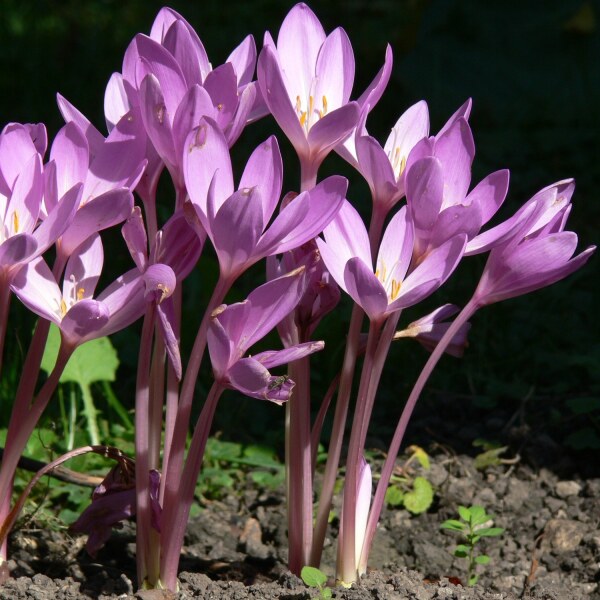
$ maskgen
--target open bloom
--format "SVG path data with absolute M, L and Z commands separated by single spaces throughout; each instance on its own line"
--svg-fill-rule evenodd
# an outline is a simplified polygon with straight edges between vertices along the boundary
M 364 106 L 374 107 L 383 93 L 391 72 L 391 51 L 388 47 L 384 66 L 369 87 L 356 102 L 349 102 L 354 80 L 355 65 L 353 51 L 347 35 L 340 27 L 327 36 L 318 18 L 305 3 L 299 3 L 292 8 L 281 25 L 276 44 L 269 33 L 265 34 L 264 46 L 259 58 L 257 70 L 261 92 L 270 111 L 293 145 L 302 162 L 318 166 L 325 156 L 331 150 L 353 130 L 357 123 L 360 109 Z
M 268 282 L 253 291 L 245 301 L 227 306 L 223 305 L 216 309 L 213 313 L 207 336 L 208 347 L 216 381 L 227 387 L 235 389 L 249 396 L 279 403 L 287 400 L 294 385 L 293 381 L 286 376 L 272 376 L 267 369 L 297 360 L 322 349 L 324 342 L 310 342 L 289 347 L 279 351 L 265 351 L 252 356 L 244 357 L 249 348 L 261 339 L 294 309 L 301 297 L 302 290 L 303 268 Z
M 317 243 L 326 267 L 341 288 L 345 290 L 373 321 L 381 320 L 391 313 L 417 303 L 441 286 L 455 269 L 463 254 L 466 241 L 465 234 L 458 234 L 434 250 L 415 268 L 411 269 L 414 241 L 413 226 L 405 206 L 392 218 L 383 236 L 374 271 L 367 231 L 358 212 L 346 201 L 335 219 L 324 231 L 325 241 L 318 239 Z
M 120 120 L 106 139 L 102 138 L 94 147 L 90 147 L 90 140 L 77 122 L 68 122 L 58 133 L 52 144 L 49 161 L 45 168 L 45 211 L 51 211 L 66 192 L 78 184 L 82 186 L 81 201 L 70 225 L 61 237 L 58 249 L 59 254 L 66 258 L 91 235 L 125 220 L 131 212 L 133 205 L 132 191 L 140 180 L 146 164 L 144 157 L 143 132 L 141 118 L 139 113 L 130 113 Z
M 236 276 L 263 257 L 284 252 L 297 247 L 318 235 L 336 214 L 343 202 L 347 186 L 347 180 L 338 176 L 329 177 L 310 190 L 299 195 L 283 208 L 271 223 L 271 219 L 279 201 L 282 183 L 282 161 L 276 138 L 272 136 L 256 148 L 248 160 L 236 192 L 234 185 L 228 146 L 222 132 L 212 120 L 206 118 L 201 120 L 200 126 L 191 132 L 186 142 L 184 161 L 185 179 L 191 202 L 187 207 L 191 222 L 195 220 L 203 227 L 197 229 L 200 235 L 204 229 L 212 241 L 218 256 L 222 276 Z
M 509 173 L 506 169 L 487 175 L 470 193 L 471 167 L 475 152 L 475 148 L 470 127 L 464 118 L 458 118 L 439 137 L 423 139 L 412 151 L 407 166 L 405 185 L 408 207 L 415 226 L 415 243 L 414 254 L 415 260 L 421 260 L 429 252 L 461 232 L 467 236 L 468 243 L 465 251 L 466 255 L 475 253 L 479 245 L 477 237 L 482 226 L 492 218 L 504 201 L 508 189 Z
M 103 250 L 99 235 L 94 233 L 70 257 L 66 266 L 62 289 L 58 285 L 50 269 L 42 258 L 37 258 L 20 269 L 12 282 L 12 290 L 30 310 L 57 325 L 61 331 L 63 341 L 73 347 L 86 341 L 108 335 L 129 325 L 143 314 L 147 294 L 152 294 L 157 290 L 172 290 L 175 286 L 175 276 L 167 269 L 154 269 L 141 275 L 137 268 L 127 272 L 106 288 L 97 298 L 93 298 L 103 265 Z
M 147 149 L 149 165 L 148 176 L 140 191 L 143 198 L 147 198 L 151 188 L 155 188 L 162 166 L 166 165 L 178 189 L 182 188 L 182 148 L 187 135 L 203 115 L 213 118 L 222 130 L 230 146 L 237 140 L 247 122 L 266 113 L 261 109 L 254 110 L 257 98 L 256 83 L 252 81 L 256 60 L 256 50 L 253 38 L 250 34 L 230 55 L 224 64 L 213 68 L 202 43 L 196 32 L 182 16 L 170 8 L 163 8 L 158 13 L 149 36 L 138 34 L 132 41 L 125 54 L 122 73 L 114 73 L 107 87 L 105 97 L 105 112 L 109 128 L 133 107 L 139 107 L 150 143 Z
M 82 191 L 81 183 L 74 182 L 72 186 L 65 186 L 60 196 L 47 212 L 44 207 L 44 178 L 48 173 L 44 173 L 42 158 L 34 141 L 31 137 L 32 130 L 24 125 L 13 123 L 6 126 L 0 135 L 0 273 L 5 282 L 9 282 L 19 266 L 41 255 L 60 237 L 71 223 L 81 199 Z M 35 131 L 40 139 L 45 140 L 45 128 L 43 136 L 38 126 Z M 45 150 L 45 141 L 41 149 Z
M 519 296 L 552 284 L 566 277 L 583 266 L 595 250 L 595 246 L 590 246 L 574 257 L 578 239 L 574 232 L 564 231 L 571 206 L 565 206 L 554 213 L 545 201 L 552 186 L 539 194 L 536 203 L 527 202 L 524 210 L 517 212 L 519 218 L 512 236 L 492 249 L 472 301 L 479 306 L 488 305 L 506 299 Z

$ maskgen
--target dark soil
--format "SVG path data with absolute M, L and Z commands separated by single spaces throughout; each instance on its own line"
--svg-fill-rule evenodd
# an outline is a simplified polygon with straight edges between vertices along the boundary
M 477 426 L 474 434 L 467 425 L 452 429 L 445 411 L 456 411 L 456 403 L 438 404 L 434 412 L 425 407 L 426 419 L 417 418 L 408 437 L 426 447 L 432 456 L 429 472 L 415 471 L 427 477 L 436 489 L 434 503 L 426 513 L 416 516 L 401 508 L 385 508 L 371 556 L 369 574 L 351 589 L 333 588 L 333 598 L 352 600 L 374 599 L 385 600 L 475 599 L 514 600 L 524 598 L 555 600 L 600 599 L 600 477 L 593 457 L 567 452 L 554 438 L 560 439 L 551 429 L 537 430 L 514 419 L 508 408 L 486 419 L 471 410 L 468 420 Z M 251 598 L 299 600 L 318 597 L 318 593 L 287 572 L 285 509 L 283 491 L 258 490 L 248 476 L 248 485 L 217 501 L 205 502 L 201 513 L 190 524 L 180 564 L 180 591 L 177 597 L 161 591 L 135 592 L 134 525 L 128 524 L 115 534 L 94 560 L 84 550 L 85 538 L 24 526 L 11 537 L 11 569 L 14 577 L 0 587 L 0 600 L 132 599 L 149 600 L 198 598 L 232 600 Z M 505 528 L 503 536 L 481 540 L 482 550 L 491 557 L 490 565 L 477 567 L 481 578 L 475 587 L 466 586 L 466 560 L 452 557 L 457 535 L 439 528 L 444 519 L 457 518 L 457 505 L 481 504 L 494 518 L 494 525 Z M 510 446 L 502 457 L 506 461 L 479 471 L 475 466 L 471 444 L 476 435 L 504 441 Z M 327 540 L 322 570 L 333 577 L 337 519 L 333 521 Z M 456 452 L 448 450 L 445 438 L 452 438 Z M 400 457 L 397 464 L 402 465 L 407 458 Z

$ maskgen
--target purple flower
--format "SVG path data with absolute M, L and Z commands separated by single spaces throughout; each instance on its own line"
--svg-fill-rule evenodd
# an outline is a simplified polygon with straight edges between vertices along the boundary
M 479 306 L 488 305 L 502 300 L 519 296 L 552 284 L 566 277 L 583 266 L 597 248 L 591 245 L 575 257 L 578 238 L 574 232 L 564 231 L 570 208 L 563 197 L 558 198 L 557 205 L 564 205 L 557 211 L 546 201 L 554 195 L 559 184 L 555 184 L 539 193 L 517 213 L 518 219 L 514 224 L 513 235 L 492 249 L 473 299 L 474 303 Z
M 82 186 L 78 183 L 64 190 L 60 201 L 49 207 L 44 207 L 44 180 L 45 174 L 42 165 L 42 158 L 31 136 L 33 132 L 44 142 L 41 149 L 45 149 L 45 135 L 38 126 L 34 130 L 24 125 L 12 123 L 6 126 L 0 135 L 0 271 L 9 282 L 19 266 L 39 256 L 49 248 L 70 224 L 81 199 Z
M 458 234 L 466 234 L 468 242 L 465 254 L 473 254 L 479 243 L 477 236 L 482 226 L 492 218 L 504 201 L 508 187 L 509 174 L 507 170 L 498 171 L 487 176 L 470 192 L 471 168 L 475 150 L 470 128 L 466 120 L 460 116 L 443 133 L 434 138 L 423 139 L 412 151 L 407 166 L 405 185 L 408 207 L 415 226 L 415 240 L 414 259 L 421 260 L 432 250 Z
M 62 289 L 58 285 L 50 269 L 41 257 L 33 260 L 19 270 L 12 283 L 12 290 L 29 309 L 40 316 L 54 323 L 60 328 L 63 339 L 68 345 L 74 347 L 88 340 L 108 335 L 129 325 L 143 314 L 148 288 L 157 288 L 156 272 L 152 272 L 154 279 L 141 275 L 137 268 L 127 272 L 110 285 L 95 299 L 93 297 L 103 264 L 103 250 L 99 235 L 94 233 L 70 257 L 66 266 Z M 162 284 L 165 291 L 175 286 L 174 275 L 162 273 L 165 278 Z
M 455 269 L 463 254 L 466 241 L 465 234 L 458 234 L 434 250 L 416 267 L 411 267 L 414 242 L 413 226 L 405 206 L 392 218 L 383 236 L 374 271 L 367 231 L 358 213 L 347 201 L 335 219 L 324 231 L 325 241 L 318 239 L 317 243 L 326 267 L 341 288 L 345 290 L 373 321 L 381 320 L 391 313 L 419 302 L 441 286 Z
M 191 222 L 197 220 L 210 237 L 218 256 L 222 276 L 236 276 L 263 257 L 283 252 L 299 246 L 318 235 L 336 214 L 343 201 L 348 181 L 336 175 L 325 179 L 309 192 L 304 192 L 283 208 L 271 223 L 281 193 L 282 179 L 282 161 L 276 138 L 272 136 L 258 147 L 249 158 L 237 189 L 234 188 L 232 169 L 227 143 L 218 126 L 211 119 L 201 119 L 201 125 L 190 133 L 186 142 L 184 162 L 185 181 L 191 201 L 187 208 Z
M 249 348 L 261 339 L 294 309 L 301 297 L 303 285 L 303 269 L 298 269 L 279 278 L 270 281 L 254 290 L 245 301 L 227 306 L 223 305 L 216 309 L 213 313 L 207 336 L 208 345 L 215 378 L 221 385 L 240 391 L 248 396 L 280 403 L 287 400 L 294 385 L 293 381 L 286 376 L 272 376 L 267 369 L 297 360 L 322 349 L 324 342 L 310 342 L 289 347 L 279 351 L 265 351 L 252 356 L 244 357 Z
M 223 131 L 230 146 L 237 140 L 247 122 L 264 114 L 265 110 L 257 107 L 256 82 L 251 82 L 256 60 L 256 50 L 253 38 L 249 36 L 233 51 L 224 64 L 213 69 L 197 33 L 181 15 L 169 8 L 162 8 L 156 17 L 150 36 L 139 34 L 132 41 L 125 54 L 122 74 L 114 73 L 108 84 L 105 97 L 105 112 L 109 126 L 134 107 L 140 107 L 146 131 L 151 144 L 148 148 L 149 174 L 148 188 L 156 186 L 163 162 L 167 167 L 178 189 L 183 187 L 182 166 L 182 148 L 187 135 L 203 115 L 212 118 Z M 143 188 L 141 197 L 148 197 L 148 190 Z
M 388 47 L 384 66 L 370 86 L 356 102 L 349 102 L 354 80 L 355 65 L 352 47 L 345 31 L 339 27 L 327 36 L 318 18 L 305 3 L 299 3 L 292 8 L 281 25 L 276 44 L 269 33 L 265 34 L 264 46 L 258 61 L 258 80 L 262 94 L 270 111 L 293 145 L 302 162 L 318 165 L 330 150 L 347 137 L 357 124 L 360 109 L 365 105 L 371 109 L 377 103 L 387 84 L 391 71 L 391 51 Z

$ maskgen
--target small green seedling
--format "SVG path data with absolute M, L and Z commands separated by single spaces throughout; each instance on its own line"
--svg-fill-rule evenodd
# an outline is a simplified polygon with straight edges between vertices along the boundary
M 429 457 L 423 449 L 413 445 L 408 448 L 410 455 L 406 462 L 399 470 L 397 474 L 392 475 L 391 484 L 386 490 L 385 501 L 388 506 L 395 507 L 403 506 L 413 514 L 419 514 L 428 510 L 433 502 L 434 492 L 431 484 L 424 476 L 415 476 L 414 471 L 411 467 L 411 463 L 418 462 L 423 470 L 427 471 L 430 467 Z
M 301 579 L 307 586 L 317 588 L 320 599 L 325 600 L 332 598 L 332 591 L 330 588 L 326 587 L 327 577 L 324 573 L 317 568 L 308 566 L 304 566 L 301 571 Z
M 458 507 L 460 520 L 450 519 L 441 524 L 441 528 L 461 533 L 463 543 L 459 544 L 454 551 L 454 556 L 460 558 L 466 558 L 468 562 L 468 585 L 475 585 L 479 576 L 475 573 L 476 565 L 487 565 L 490 561 L 490 557 L 485 554 L 475 554 L 476 545 L 482 537 L 492 537 L 499 536 L 504 532 L 504 528 L 493 527 L 493 518 L 487 514 L 482 506 L 474 505 L 469 508 L 462 506 Z

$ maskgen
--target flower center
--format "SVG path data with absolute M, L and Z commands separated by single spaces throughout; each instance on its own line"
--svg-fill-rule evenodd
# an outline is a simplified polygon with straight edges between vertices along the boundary
M 315 104 L 315 99 L 313 95 L 309 95 L 306 105 L 302 101 L 300 95 L 297 95 L 296 100 L 295 109 L 301 125 L 307 134 L 313 124 L 327 114 L 328 109 L 328 105 L 326 96 L 322 96 L 320 106 Z

